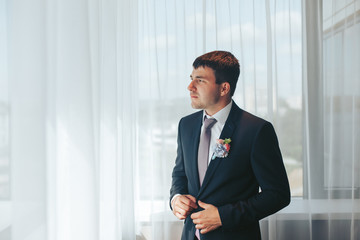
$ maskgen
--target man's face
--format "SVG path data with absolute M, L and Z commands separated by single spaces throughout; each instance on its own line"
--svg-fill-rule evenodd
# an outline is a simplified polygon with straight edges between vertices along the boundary
M 219 107 L 219 102 L 221 90 L 221 84 L 216 84 L 216 80 L 215 75 L 213 69 L 206 67 L 198 67 L 197 69 L 193 69 L 191 76 L 190 74 L 191 82 L 188 87 L 188 89 L 190 92 L 191 100 L 191 104 L 193 108 L 198 109 L 204 109 L 207 113 L 211 115 L 217 112 Z

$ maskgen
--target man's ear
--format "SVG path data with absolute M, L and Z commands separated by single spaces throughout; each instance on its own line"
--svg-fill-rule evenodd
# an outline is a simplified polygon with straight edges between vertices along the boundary
M 230 84 L 227 82 L 223 82 L 225 83 L 221 83 L 221 96 L 224 96 L 228 94 L 229 92 L 230 94 Z

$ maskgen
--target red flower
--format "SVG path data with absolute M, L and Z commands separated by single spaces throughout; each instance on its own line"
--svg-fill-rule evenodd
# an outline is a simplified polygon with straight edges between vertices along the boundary
M 230 149 L 230 144 L 224 144 L 224 145 L 226 149 L 226 151 L 229 151 Z

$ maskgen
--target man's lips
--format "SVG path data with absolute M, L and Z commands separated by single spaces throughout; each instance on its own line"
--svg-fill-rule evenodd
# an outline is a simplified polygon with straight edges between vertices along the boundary
M 198 98 L 198 96 L 196 95 L 190 95 L 191 98 Z

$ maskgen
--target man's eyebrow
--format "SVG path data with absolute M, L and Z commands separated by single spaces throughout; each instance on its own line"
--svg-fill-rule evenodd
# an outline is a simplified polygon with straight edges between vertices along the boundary
M 200 78 L 205 79 L 205 77 L 200 75 L 201 76 L 196 76 L 193 78 Z M 191 74 L 190 76 L 191 80 L 193 77 Z

